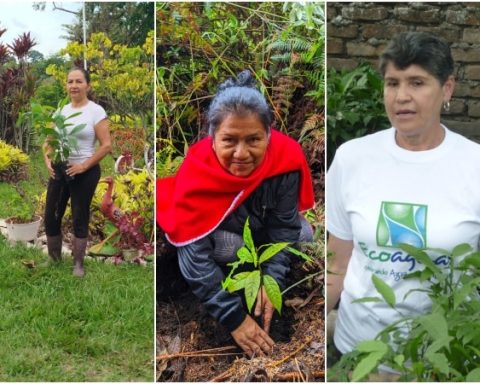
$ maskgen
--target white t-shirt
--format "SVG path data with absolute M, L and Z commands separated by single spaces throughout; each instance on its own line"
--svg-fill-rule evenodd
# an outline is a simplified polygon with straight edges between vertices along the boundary
M 397 309 L 403 313 L 412 315 L 424 313 L 432 306 L 426 294 L 418 292 L 411 293 L 404 301 L 405 293 L 421 285 L 415 280 L 403 280 L 402 275 L 424 268 L 409 255 L 398 248 L 398 243 L 408 243 L 420 248 L 440 248 L 450 251 L 459 243 L 469 243 L 474 249 L 478 249 L 480 236 L 480 145 L 450 131 L 445 126 L 445 138 L 439 147 L 425 151 L 408 151 L 396 145 L 394 128 L 389 129 L 348 142 L 339 147 L 328 173 L 326 210 L 328 231 L 338 238 L 353 241 L 354 247 L 345 278 L 334 338 L 336 347 L 343 353 L 351 351 L 359 341 L 373 338 L 387 325 L 401 317 L 385 303 L 352 303 L 353 300 L 369 296 L 379 296 L 372 283 L 371 277 L 373 272 L 395 290 Z M 438 266 L 445 267 L 450 260 L 440 252 L 427 251 L 429 255 Z
M 72 107 L 71 102 L 62 108 L 61 114 L 66 117 L 78 112 L 81 112 L 81 114 L 72 118 L 67 120 L 67 123 L 74 124 L 68 127 L 69 132 L 76 126 L 85 122 L 86 126 L 76 134 L 77 142 L 77 150 L 73 149 L 68 159 L 69 162 L 73 164 L 81 163 L 92 156 L 95 151 L 95 144 L 96 140 L 95 129 L 95 125 L 107 117 L 105 110 L 99 105 L 89 100 L 87 104 L 84 106 L 77 108 Z

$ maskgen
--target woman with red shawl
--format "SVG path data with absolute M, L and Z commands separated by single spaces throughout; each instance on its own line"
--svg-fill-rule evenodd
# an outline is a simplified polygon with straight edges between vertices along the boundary
M 228 269 L 227 263 L 237 260 L 236 252 L 243 244 L 242 234 L 245 223 L 248 217 L 255 245 L 282 242 L 312 241 L 312 230 L 299 211 L 311 208 L 314 203 L 312 183 L 309 168 L 300 145 L 289 137 L 270 128 L 273 119 L 273 115 L 263 95 L 259 92 L 249 71 L 242 71 L 237 80 L 229 79 L 221 85 L 209 108 L 207 116 L 209 136 L 193 145 L 176 175 L 157 181 L 157 222 L 164 231 L 169 242 L 178 247 L 178 257 L 181 273 L 195 294 L 213 317 L 228 329 L 236 342 L 249 356 L 268 354 L 275 342 L 268 335 L 274 308 L 262 288 L 258 291 L 254 314 L 263 318 L 263 328 L 245 311 L 240 294 L 223 291 L 221 284 Z M 272 275 L 284 290 L 290 265 L 290 255 L 288 251 L 282 251 L 262 265 L 263 272 Z

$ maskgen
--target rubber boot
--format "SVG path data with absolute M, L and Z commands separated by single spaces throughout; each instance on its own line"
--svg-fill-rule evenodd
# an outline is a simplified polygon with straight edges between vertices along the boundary
M 77 277 L 84 277 L 85 273 L 84 266 L 84 259 L 86 251 L 87 242 L 87 238 L 78 238 L 74 236 L 72 244 L 73 244 L 72 253 L 74 260 L 73 275 Z
M 60 234 L 61 235 L 51 236 L 47 236 L 47 244 L 48 254 L 54 262 L 60 262 L 62 259 L 62 253 L 61 255 L 62 247 L 62 235 Z

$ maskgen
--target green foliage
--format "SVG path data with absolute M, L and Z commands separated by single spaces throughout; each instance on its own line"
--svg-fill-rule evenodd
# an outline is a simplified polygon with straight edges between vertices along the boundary
M 460 244 L 450 252 L 445 252 L 450 260 L 449 266 L 442 270 L 431 261 L 426 251 L 402 244 L 402 249 L 424 265 L 424 270 L 409 274 L 404 278 L 415 279 L 422 283 L 422 291 L 427 293 L 432 302 L 431 312 L 415 317 L 401 313 L 401 305 L 397 305 L 391 288 L 372 274 L 372 280 L 377 290 L 386 302 L 400 313 L 402 317 L 381 331 L 373 341 L 360 342 L 353 351 L 344 355 L 340 361 L 329 371 L 329 375 L 344 382 L 349 378 L 345 375 L 353 369 L 352 381 L 360 381 L 375 371 L 379 364 L 384 364 L 396 370 L 401 374 L 400 381 L 418 381 L 451 382 L 478 381 L 480 370 L 480 289 L 480 251 L 474 251 L 469 244 Z M 406 336 L 399 331 L 400 327 L 407 329 Z
M 56 109 L 47 106 L 43 106 L 35 102 L 31 102 L 31 111 L 23 113 L 20 120 L 28 120 L 38 133 L 40 140 L 47 140 L 49 146 L 52 151 L 49 155 L 54 163 L 66 162 L 73 150 L 78 148 L 76 134 L 85 128 L 86 124 L 81 124 L 74 126 L 68 120 L 81 114 L 81 111 L 68 116 L 63 116 L 60 112 L 67 103 L 69 99 L 63 99 L 58 104 Z
M 333 68 L 328 71 L 327 78 L 327 98 L 328 120 L 327 126 L 328 134 L 328 165 L 333 160 L 333 156 L 339 145 L 346 141 L 389 127 L 389 122 L 386 116 L 383 101 L 383 82 L 380 76 L 368 63 L 363 63 L 352 71 L 341 70 L 340 72 Z
M 27 60 L 32 48 L 37 44 L 28 32 L 20 35 L 9 44 L 4 44 L 0 42 L 0 139 L 19 148 L 28 153 L 30 148 L 30 144 L 32 133 L 29 125 L 19 124 L 16 120 L 23 109 L 27 108 L 30 99 L 34 93 L 36 84 L 36 77 L 31 65 Z M 6 30 L 0 28 L 0 37 Z
M 26 176 L 27 166 L 29 158 L 27 154 L 26 154 L 18 148 L 8 144 L 2 140 L 0 140 L 0 182 L 4 182 L 15 183 Z
M 275 115 L 275 127 L 287 132 L 294 138 L 315 144 L 307 149 L 315 171 L 321 172 L 322 164 L 313 164 L 316 159 L 323 159 L 324 144 L 315 134 L 323 129 L 324 81 L 324 11 L 322 3 L 282 3 L 270 2 L 248 3 L 186 3 L 157 3 L 157 120 L 159 124 L 157 131 L 157 149 L 166 146 L 161 140 L 167 140 L 175 149 L 175 156 L 183 156 L 188 145 L 204 134 L 203 120 L 205 112 L 220 83 L 246 69 L 251 71 Z M 159 174 L 168 174 L 170 164 L 164 169 L 162 163 L 157 162 Z M 165 159 L 170 160 L 170 156 L 166 154 Z
M 43 191 L 46 187 L 45 182 L 48 176 L 46 168 L 43 161 L 43 155 L 38 151 L 31 153 L 29 161 L 27 165 L 26 178 L 14 183 L 0 182 L 0 195 L 7 204 L 0 204 L 0 218 L 17 217 L 26 217 L 28 211 L 33 217 L 33 213 L 43 215 L 41 208 L 38 202 L 39 191 Z M 25 195 L 23 196 L 19 193 L 20 191 Z
M 137 45 L 141 45 L 145 40 L 150 30 L 154 30 L 154 2 L 85 2 L 85 12 L 87 40 L 94 33 L 102 32 L 111 37 L 114 44 Z M 83 16 L 81 11 L 79 11 L 75 22 L 65 26 L 69 41 L 83 41 Z
M 0 381 L 37 382 L 120 382 L 124 381 L 141 382 L 152 382 L 153 366 L 152 362 L 154 313 L 152 306 L 154 291 L 153 268 L 140 268 L 130 264 L 114 265 L 86 260 L 88 272 L 83 280 L 73 279 L 71 275 L 72 261 L 68 259 L 54 267 L 44 265 L 47 255 L 37 248 L 31 248 L 20 244 L 13 247 L 0 235 L 0 289 L 2 302 L 0 359 L 1 363 Z M 34 268 L 26 268 L 22 262 L 34 264 Z
M 289 242 L 284 242 L 264 245 L 258 248 L 255 247 L 249 224 L 249 219 L 247 218 L 244 228 L 243 235 L 244 245 L 237 251 L 238 261 L 229 264 L 231 271 L 222 284 L 223 289 L 229 292 L 233 292 L 244 289 L 244 292 L 248 310 L 251 312 L 259 291 L 261 287 L 264 287 L 267 295 L 276 310 L 281 314 L 282 302 L 282 294 L 279 286 L 275 279 L 271 276 L 262 272 L 261 265 L 270 259 L 280 252 L 285 249 L 291 251 L 294 249 L 289 246 Z M 249 272 L 242 272 L 234 275 L 237 268 L 245 264 L 253 264 L 253 270 Z M 307 255 L 295 250 L 295 254 L 310 262 L 313 260 Z M 259 252 L 262 247 L 266 247 L 260 255 Z
M 114 175 L 113 203 L 123 212 L 130 214 L 137 212 L 143 220 L 140 230 L 150 242 L 153 238 L 154 208 L 154 184 L 150 178 L 146 170 L 139 172 L 132 170 L 123 175 Z M 100 211 L 101 203 L 107 189 L 107 184 L 100 182 L 96 189 L 91 208 L 92 216 L 90 227 L 91 231 L 96 234 L 103 233 L 103 229 L 106 224 L 105 217 Z

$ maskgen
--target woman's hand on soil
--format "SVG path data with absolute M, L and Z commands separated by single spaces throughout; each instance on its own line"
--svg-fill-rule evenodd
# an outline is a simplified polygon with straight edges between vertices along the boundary
M 262 286 L 258 293 L 256 301 L 255 311 L 254 312 L 255 316 L 263 316 L 263 328 L 268 335 L 269 331 L 271 322 L 273 316 L 274 308 L 270 300 L 267 295 L 264 287 Z
M 246 352 L 249 357 L 258 356 L 263 356 L 270 353 L 274 344 L 274 342 L 262 328 L 248 315 L 247 315 L 245 319 L 231 334 L 237 344 Z

